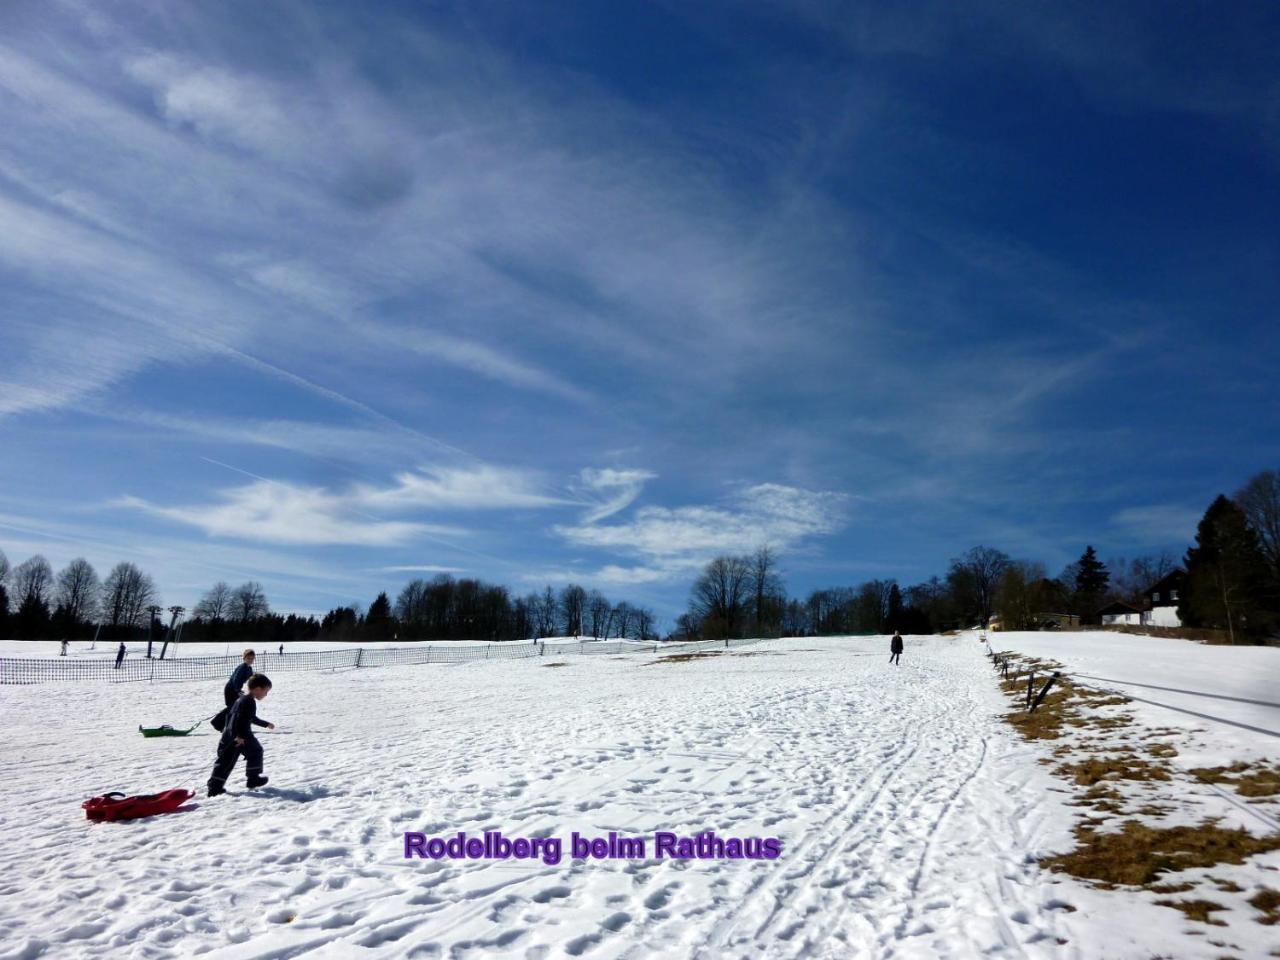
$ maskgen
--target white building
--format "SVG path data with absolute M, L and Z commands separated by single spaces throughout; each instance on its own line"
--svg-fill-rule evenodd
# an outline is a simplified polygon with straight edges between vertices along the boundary
M 1103 625 L 1115 625 L 1119 624 L 1136 625 L 1143 623 L 1144 613 L 1138 609 L 1122 602 L 1115 602 L 1099 611 L 1100 618 Z
M 1146 596 L 1148 608 L 1142 615 L 1142 625 L 1169 627 L 1181 627 L 1181 621 L 1178 615 L 1178 607 L 1184 586 L 1185 573 L 1181 570 L 1175 570 L 1147 589 Z

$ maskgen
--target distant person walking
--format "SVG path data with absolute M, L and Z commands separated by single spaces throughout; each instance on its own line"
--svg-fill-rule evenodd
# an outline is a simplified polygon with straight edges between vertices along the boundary
M 243 653 L 243 662 L 237 666 L 228 679 L 224 687 L 224 697 L 225 707 L 211 719 L 211 725 L 216 729 L 221 731 L 225 726 L 230 709 L 241 696 L 243 686 L 254 674 L 253 664 L 256 658 L 255 650 L 247 649 Z
M 64 639 L 61 642 L 61 649 L 60 656 L 65 657 L 67 656 L 68 646 L 68 641 Z
M 118 648 L 115 663 L 115 669 L 119 669 L 126 654 L 126 648 L 124 642 L 121 642 Z
M 891 641 L 891 650 L 890 663 L 896 664 L 900 664 L 900 658 L 904 648 L 903 640 L 900 634 L 896 631 Z

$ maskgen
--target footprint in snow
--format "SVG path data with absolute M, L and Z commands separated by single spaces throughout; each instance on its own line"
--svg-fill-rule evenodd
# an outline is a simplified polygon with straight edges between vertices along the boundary
M 554 886 L 545 889 L 534 894 L 532 898 L 534 902 L 542 904 L 548 903 L 554 899 L 563 899 L 570 896 L 571 890 L 566 886 Z

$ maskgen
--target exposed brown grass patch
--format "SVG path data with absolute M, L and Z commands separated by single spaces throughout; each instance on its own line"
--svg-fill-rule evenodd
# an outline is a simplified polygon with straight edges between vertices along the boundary
M 1105 780 L 1166 781 L 1172 779 L 1165 765 L 1145 761 L 1130 753 L 1113 756 L 1094 756 L 1077 763 L 1062 764 L 1053 771 L 1058 774 L 1070 777 L 1080 786 L 1090 786 Z
M 1151 885 L 1149 889 L 1153 892 L 1164 895 L 1167 894 L 1173 894 L 1186 892 L 1195 888 L 1197 884 L 1186 882 L 1175 883 Z
M 1204 923 L 1219 926 L 1226 926 L 1225 922 L 1213 919 L 1208 915 L 1212 912 L 1226 910 L 1224 906 L 1208 900 L 1183 900 L 1179 901 L 1167 900 L 1156 901 L 1157 905 L 1167 906 L 1181 911 L 1190 919 Z
M 1164 743 L 1158 743 L 1149 745 L 1146 751 L 1153 756 L 1162 759 L 1166 759 L 1174 757 L 1178 755 L 1178 751 L 1172 744 Z
M 669 655 L 650 662 L 646 665 L 652 665 L 674 663 L 687 662 L 721 655 L 723 651 L 705 651 L 685 653 Z
M 1232 893 L 1236 893 L 1243 892 L 1244 888 L 1240 886 L 1232 881 L 1210 876 L 1208 878 L 1221 892 Z
M 1086 791 L 1081 800 L 1069 804 L 1073 806 L 1092 807 L 1096 812 L 1109 813 L 1124 813 L 1124 797 L 1113 788 L 1104 784 L 1096 784 Z M 1100 820 L 1096 822 L 1106 822 Z
M 1274 767 L 1265 763 L 1254 763 L 1238 762 L 1226 767 L 1202 768 L 1194 768 L 1189 772 L 1202 782 L 1229 784 L 1241 795 L 1248 797 L 1266 797 L 1280 794 L 1280 766 Z
M 567 662 L 562 661 L 560 662 L 553 662 L 541 665 L 549 668 L 560 667 L 565 667 L 571 665 Z
M 1077 848 L 1069 853 L 1048 858 L 1042 861 L 1049 869 L 1096 882 L 1104 887 L 1118 885 L 1146 886 L 1166 873 L 1223 863 L 1240 864 L 1248 856 L 1280 848 L 1280 834 L 1257 838 L 1242 829 L 1233 830 L 1220 827 L 1217 820 L 1210 820 L 1194 827 L 1151 828 L 1132 819 L 1124 823 L 1119 832 L 1098 832 L 1087 826 L 1076 827 Z
M 1280 891 L 1267 887 L 1263 887 L 1260 893 L 1246 901 L 1264 915 L 1257 922 L 1267 925 L 1275 925 L 1280 922 Z

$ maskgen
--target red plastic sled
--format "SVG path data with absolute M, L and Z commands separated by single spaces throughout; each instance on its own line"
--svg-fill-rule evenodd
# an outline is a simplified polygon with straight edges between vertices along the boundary
M 115 792 L 91 798 L 81 805 L 90 821 L 113 821 L 134 819 L 173 811 L 194 797 L 194 793 L 185 789 L 176 789 L 150 795 L 128 797 L 124 793 Z

